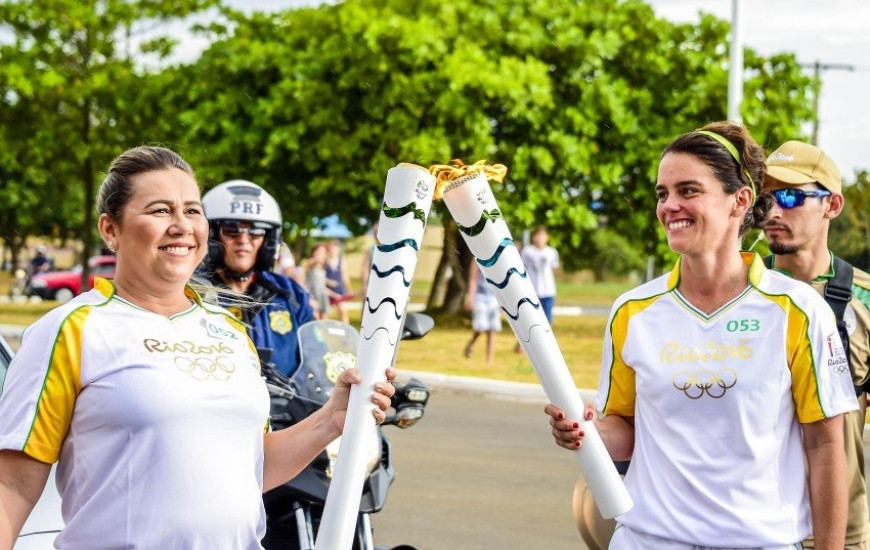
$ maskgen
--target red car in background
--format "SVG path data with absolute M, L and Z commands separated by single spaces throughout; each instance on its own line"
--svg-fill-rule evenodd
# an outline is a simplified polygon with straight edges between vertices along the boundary
M 77 266 L 67 271 L 56 271 L 44 272 L 32 275 L 28 283 L 28 294 L 38 296 L 47 300 L 56 300 L 60 302 L 65 302 L 84 291 L 81 287 L 82 279 L 82 266 Z M 90 273 L 87 291 L 94 287 L 94 277 L 113 278 L 115 274 L 116 259 L 114 255 L 93 256 L 89 261 Z

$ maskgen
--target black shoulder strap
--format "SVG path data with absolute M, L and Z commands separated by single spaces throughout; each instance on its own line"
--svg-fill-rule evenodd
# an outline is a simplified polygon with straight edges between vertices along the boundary
M 838 257 L 833 256 L 833 267 L 834 275 L 828 282 L 825 288 L 824 295 L 825 300 L 834 312 L 838 321 L 842 321 L 846 306 L 852 298 L 852 285 L 854 270 L 852 265 Z M 763 263 L 769 269 L 773 268 L 774 258 L 773 254 L 763 257 Z
M 835 256 L 833 258 L 833 265 L 834 275 L 825 287 L 824 298 L 835 314 L 838 321 L 843 319 L 846 306 L 852 298 L 852 285 L 854 270 L 852 266 L 847 262 Z

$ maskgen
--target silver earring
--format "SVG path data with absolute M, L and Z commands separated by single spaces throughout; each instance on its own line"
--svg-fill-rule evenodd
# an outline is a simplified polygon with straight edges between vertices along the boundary
M 116 252 L 115 245 L 113 241 L 110 241 L 106 243 L 106 245 L 107 249 L 111 252 L 114 253 Z

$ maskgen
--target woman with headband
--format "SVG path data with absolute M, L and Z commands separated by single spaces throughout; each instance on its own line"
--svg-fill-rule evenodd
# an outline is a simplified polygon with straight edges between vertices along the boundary
M 740 124 L 716 123 L 681 136 L 668 145 L 660 160 L 656 185 L 657 215 L 672 250 L 680 255 L 672 272 L 623 294 L 613 305 L 605 335 L 597 408 L 604 415 L 595 422 L 613 460 L 632 460 L 624 481 L 635 503 L 632 510 L 619 517 L 610 550 L 652 548 L 668 550 L 755 548 L 769 550 L 800 548 L 800 542 L 813 531 L 818 549 L 843 548 L 846 513 L 845 457 L 842 448 L 842 414 L 857 407 L 849 376 L 834 368 L 843 354 L 832 311 L 811 287 L 764 268 L 760 256 L 740 251 L 740 236 L 764 223 L 771 204 L 770 196 L 756 197 L 755 185 L 764 178 L 764 152 Z M 546 407 L 558 445 L 576 450 L 584 441 L 577 422 L 552 404 Z M 587 419 L 595 414 L 591 403 L 586 410 Z

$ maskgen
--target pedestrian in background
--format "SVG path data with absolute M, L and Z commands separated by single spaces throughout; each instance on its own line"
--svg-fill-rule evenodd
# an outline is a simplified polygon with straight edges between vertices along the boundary
M 330 310 L 330 297 L 335 295 L 327 286 L 326 266 L 327 254 L 327 244 L 319 243 L 313 246 L 306 261 L 304 266 L 306 286 L 312 300 L 312 307 L 314 308 L 316 318 L 320 320 L 328 318 Z
M 37 245 L 35 249 L 35 254 L 30 263 L 30 270 L 31 274 L 43 273 L 54 269 L 54 262 L 47 254 L 47 248 L 43 245 Z
M 471 357 L 475 342 L 482 334 L 486 334 L 486 348 L 487 364 L 492 364 L 494 360 L 495 346 L 495 333 L 502 331 L 501 311 L 494 293 L 476 263 L 472 262 L 469 272 L 468 281 L 468 289 L 465 302 L 465 308 L 472 313 L 472 335 L 464 350 L 465 358 Z
M 545 227 L 539 226 L 533 230 L 531 244 L 520 247 L 520 255 L 534 289 L 548 321 L 552 324 L 553 320 L 553 309 L 555 301 L 556 289 L 554 271 L 560 267 L 559 253 L 556 249 L 548 245 L 548 233 Z M 519 342 L 515 346 L 515 353 L 523 353 Z
M 548 321 L 552 324 L 556 290 L 554 271 L 560 268 L 559 252 L 548 244 L 548 233 L 546 228 L 538 225 L 532 233 L 531 246 L 524 246 L 520 252 L 521 257 Z
M 330 305 L 335 306 L 339 313 L 340 320 L 344 323 L 349 323 L 349 315 L 346 301 L 356 296 L 350 290 L 350 281 L 341 243 L 338 239 L 332 239 L 327 246 L 327 258 L 325 263 L 326 279 L 326 283 L 330 293 Z

